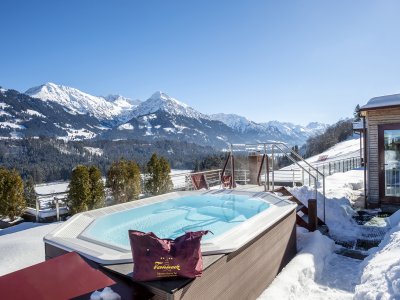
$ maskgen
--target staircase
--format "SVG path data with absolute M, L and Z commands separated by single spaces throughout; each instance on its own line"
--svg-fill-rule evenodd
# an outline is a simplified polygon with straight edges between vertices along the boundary
M 278 194 L 287 200 L 288 200 L 297 204 L 296 213 L 296 224 L 301 227 L 305 228 L 310 231 L 314 231 L 316 229 L 320 230 L 322 233 L 326 234 L 328 231 L 326 224 L 318 217 L 316 215 L 317 221 L 317 226 L 313 225 L 312 221 L 309 217 L 309 210 L 307 206 L 306 206 L 298 199 L 292 194 L 284 187 L 281 187 L 274 190 L 274 193 Z

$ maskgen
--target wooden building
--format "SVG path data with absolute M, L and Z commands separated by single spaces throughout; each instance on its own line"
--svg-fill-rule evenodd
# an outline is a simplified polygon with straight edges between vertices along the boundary
M 366 204 L 368 208 L 374 208 L 379 207 L 384 211 L 392 212 L 400 208 L 400 94 L 377 97 L 370 99 L 367 104 L 361 107 L 360 112 L 363 121 L 364 145 L 364 154 L 366 165 L 366 185 L 367 193 Z

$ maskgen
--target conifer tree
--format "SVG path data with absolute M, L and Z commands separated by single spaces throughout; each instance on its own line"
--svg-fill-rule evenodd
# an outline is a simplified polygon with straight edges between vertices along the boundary
M 147 164 L 146 169 L 147 175 L 145 186 L 146 192 L 153 195 L 157 195 L 165 193 L 172 189 L 172 182 L 170 176 L 170 167 L 168 161 L 162 157 L 159 159 L 155 153 L 154 153 Z
M 129 161 L 126 163 L 127 173 L 127 179 L 125 191 L 126 194 L 129 202 L 133 200 L 138 199 L 141 192 L 141 178 L 140 169 L 138 165 L 133 161 Z
M 170 166 L 168 162 L 164 157 L 160 157 L 159 161 L 160 169 L 160 185 L 159 194 L 167 193 L 168 192 L 172 190 L 173 186 L 172 181 L 170 176 L 171 170 Z
M 87 204 L 88 209 L 90 210 L 102 207 L 104 206 L 104 197 L 105 199 L 104 184 L 102 178 L 100 169 L 99 168 L 95 166 L 91 166 L 88 171 L 89 171 L 89 175 L 90 195 L 89 200 Z
M 111 193 L 113 197 L 115 203 L 121 203 L 126 202 L 124 192 L 126 173 L 125 166 L 124 168 L 125 162 L 122 160 L 118 161 L 113 162 L 109 169 L 107 173 L 107 177 L 106 186 L 111 189 Z
M 359 121 L 361 120 L 360 115 L 360 106 L 361 105 L 357 104 L 354 111 L 353 115 L 354 117 L 354 121 Z
M 26 206 L 26 203 L 24 197 L 24 185 L 21 177 L 16 170 L 11 170 L 9 171 L 3 168 L 0 168 L 0 215 L 3 217 L 8 217 L 13 221 L 17 216 L 21 216 Z
M 5 216 L 5 214 L 7 210 L 7 203 L 6 190 L 5 192 L 7 180 L 9 174 L 7 169 L 0 167 L 0 216 Z
M 89 172 L 87 167 L 82 165 L 77 165 L 73 170 L 71 175 L 71 179 L 69 185 L 69 190 L 67 200 L 68 206 L 72 215 L 79 212 L 88 211 L 88 204 L 90 201 L 91 194 L 90 185 Z
M 140 170 L 137 164 L 133 161 L 120 160 L 120 161 L 113 162 L 107 174 L 107 185 L 111 190 L 113 197 L 115 203 L 122 203 L 133 200 L 138 199 L 141 192 L 141 184 L 140 186 L 141 179 L 140 174 Z
M 24 195 L 27 206 L 34 208 L 36 207 L 37 195 L 34 186 L 33 176 L 29 176 L 24 186 Z

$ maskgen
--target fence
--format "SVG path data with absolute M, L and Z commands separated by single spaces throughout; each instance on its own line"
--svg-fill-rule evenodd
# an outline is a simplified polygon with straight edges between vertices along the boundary
M 346 172 L 353 169 L 358 168 L 362 166 L 362 162 L 360 157 L 351 157 L 349 158 L 325 162 L 315 162 L 310 164 L 322 174 L 326 177 L 335 173 Z M 290 168 L 286 167 L 279 170 L 274 170 L 274 178 L 275 182 L 282 183 L 291 184 L 292 186 L 299 185 L 311 185 L 313 182 L 313 178 L 309 175 L 313 172 L 310 168 L 308 175 L 301 169 L 297 167 Z M 271 177 L 272 172 L 270 172 Z

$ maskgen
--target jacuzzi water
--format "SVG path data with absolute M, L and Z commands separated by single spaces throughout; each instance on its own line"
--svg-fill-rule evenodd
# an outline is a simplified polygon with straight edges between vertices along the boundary
M 175 238 L 188 231 L 209 230 L 214 234 L 209 234 L 203 237 L 203 240 L 210 239 L 222 234 L 259 213 L 269 208 L 269 204 L 262 199 L 243 195 L 197 195 L 180 197 L 111 214 L 100 217 L 93 222 L 80 236 L 86 238 L 110 245 L 125 249 L 130 249 L 128 234 L 128 230 L 131 229 L 147 232 L 151 231 L 161 238 Z

